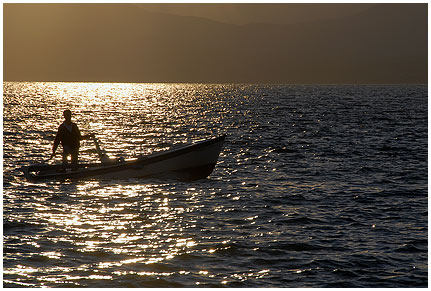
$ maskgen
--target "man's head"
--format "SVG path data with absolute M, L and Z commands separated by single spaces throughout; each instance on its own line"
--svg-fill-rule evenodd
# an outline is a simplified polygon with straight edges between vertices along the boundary
M 68 109 L 64 111 L 63 114 L 64 117 L 67 122 L 70 122 L 71 120 L 71 115 L 72 115 L 71 111 Z

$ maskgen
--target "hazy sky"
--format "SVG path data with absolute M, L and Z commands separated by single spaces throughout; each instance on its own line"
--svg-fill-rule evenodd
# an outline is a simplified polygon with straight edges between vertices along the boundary
M 223 82 L 260 83 L 427 83 L 427 4 L 176 4 L 3 4 L 4 22 L 4 80 L 31 81 L 97 81 L 120 82 L 194 82 L 217 83 Z

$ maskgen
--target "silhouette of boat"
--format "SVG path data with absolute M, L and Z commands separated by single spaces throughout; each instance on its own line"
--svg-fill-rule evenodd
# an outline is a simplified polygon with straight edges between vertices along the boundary
M 205 178 L 211 174 L 216 164 L 226 136 L 225 134 L 218 137 L 189 144 L 174 147 L 168 150 L 154 153 L 139 157 L 133 160 L 106 160 L 106 154 L 100 163 L 88 163 L 79 164 L 74 167 L 70 165 L 59 165 L 37 164 L 22 167 L 21 169 L 27 179 L 33 181 L 51 179 L 65 180 L 70 179 L 110 179 L 133 178 L 154 178 L 171 179 L 191 181 Z M 98 144 L 96 143 L 99 154 L 102 158 Z

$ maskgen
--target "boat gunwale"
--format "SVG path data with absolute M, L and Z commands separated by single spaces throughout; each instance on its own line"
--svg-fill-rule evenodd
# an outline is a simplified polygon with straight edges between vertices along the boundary
M 127 170 L 146 165 L 159 162 L 177 157 L 212 145 L 220 142 L 224 142 L 226 134 L 224 134 L 209 140 L 202 140 L 191 144 L 187 144 L 178 148 L 170 149 L 166 151 L 156 152 L 146 156 L 141 156 L 134 160 L 121 162 L 116 162 L 112 164 L 95 163 L 91 164 L 77 164 L 78 169 L 83 166 L 85 167 L 81 170 L 73 172 L 67 172 L 41 175 L 39 174 L 32 174 L 32 172 L 42 171 L 35 167 L 47 167 L 47 171 L 52 170 L 70 169 L 72 165 L 32 165 L 23 167 L 23 172 L 27 174 L 31 179 L 39 180 L 52 178 L 61 179 L 66 179 L 70 178 L 72 179 L 95 176 L 102 174 L 108 174 L 114 172 Z

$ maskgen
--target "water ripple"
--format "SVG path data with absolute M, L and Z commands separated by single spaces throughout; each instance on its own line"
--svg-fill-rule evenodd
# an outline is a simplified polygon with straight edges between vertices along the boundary
M 84 83 L 24 83 L 4 82 L 4 105 L 3 195 L 4 231 L 4 287 L 182 287 L 325 287 L 363 288 L 368 287 L 426 287 L 428 283 L 427 100 L 427 86 L 297 86 L 275 85 L 132 84 Z M 209 178 L 191 183 L 173 181 L 132 179 L 120 181 L 99 180 L 32 183 L 25 180 L 19 169 L 27 163 L 45 162 L 49 156 L 56 129 L 62 120 L 61 112 L 69 107 L 83 133 L 95 132 L 110 155 L 129 158 L 225 132 L 229 134 L 218 164 Z M 91 142 L 83 141 L 80 160 L 92 162 L 99 160 Z

